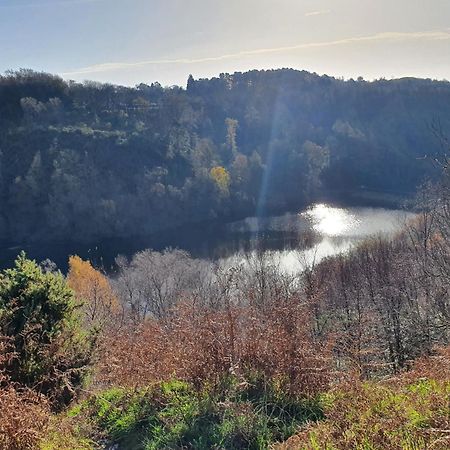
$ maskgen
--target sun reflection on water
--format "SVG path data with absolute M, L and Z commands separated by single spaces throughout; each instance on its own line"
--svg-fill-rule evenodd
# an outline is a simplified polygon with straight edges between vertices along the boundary
M 271 243 L 265 251 L 271 262 L 286 274 L 296 274 L 302 271 L 306 267 L 320 262 L 323 258 L 347 252 L 365 238 L 379 234 L 384 235 L 396 232 L 408 218 L 413 218 L 414 214 L 406 211 L 367 207 L 341 208 L 321 203 L 313 205 L 305 211 L 293 214 L 289 213 L 282 216 L 261 218 L 248 218 L 230 225 L 230 231 L 237 234 L 242 233 L 251 234 L 257 245 Z M 248 263 L 247 256 L 256 257 L 258 253 L 254 250 L 241 250 L 224 259 L 227 265 Z M 293 246 L 290 239 L 297 234 L 298 242 Z M 314 232 L 309 246 L 310 230 Z M 273 242 L 278 242 L 279 247 L 273 245 Z
M 360 221 L 346 209 L 338 208 L 323 204 L 317 204 L 300 215 L 306 218 L 311 222 L 313 230 L 325 236 L 333 236 L 331 237 L 351 235 L 354 229 L 358 226 Z

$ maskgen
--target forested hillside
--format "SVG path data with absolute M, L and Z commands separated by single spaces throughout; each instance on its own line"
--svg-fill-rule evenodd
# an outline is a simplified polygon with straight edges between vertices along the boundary
M 371 190 L 402 194 L 413 192 L 424 177 L 434 176 L 435 169 L 423 156 L 438 153 L 439 145 L 428 128 L 434 120 L 440 120 L 444 128 L 450 125 L 450 83 L 417 79 L 367 82 L 363 80 L 347 81 L 291 70 L 255 71 L 202 80 L 188 79 L 187 90 L 178 87 L 164 88 L 157 83 L 132 88 L 89 82 L 84 83 L 66 82 L 55 76 L 23 70 L 0 76 L 0 238 L 12 241 L 60 239 L 90 240 L 118 236 L 143 235 L 165 227 L 178 226 L 185 223 L 232 218 L 303 206 L 317 196 Z
M 195 259 L 181 250 L 140 251 L 130 261 L 119 257 L 117 274 L 109 277 L 79 256 L 70 256 L 67 277 L 47 262 L 39 264 L 20 253 L 13 267 L 0 272 L 0 450 L 147 450 L 166 449 L 289 450 L 347 449 L 388 450 L 449 449 L 450 352 L 449 343 L 450 293 L 450 161 L 447 155 L 437 162 L 443 168 L 441 182 L 420 192 L 420 213 L 395 236 L 373 237 L 345 253 L 336 255 L 291 274 L 284 272 L 267 252 L 256 252 L 234 265 Z

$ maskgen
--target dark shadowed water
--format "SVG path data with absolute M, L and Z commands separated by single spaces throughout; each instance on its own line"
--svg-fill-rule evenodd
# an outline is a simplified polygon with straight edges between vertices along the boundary
M 243 254 L 259 250 L 270 252 L 271 257 L 275 259 L 285 271 L 294 271 L 314 260 L 318 261 L 324 257 L 346 251 L 354 245 L 369 236 L 381 233 L 393 234 L 414 214 L 400 210 L 390 210 L 382 208 L 363 208 L 359 207 L 339 208 L 324 204 L 315 204 L 308 209 L 299 213 L 261 219 L 251 218 L 221 226 L 215 225 L 189 226 L 178 230 L 158 233 L 146 238 L 112 239 L 89 245 L 75 242 L 39 243 L 21 246 L 12 246 L 5 243 L 0 247 L 0 268 L 9 267 L 20 250 L 25 250 L 28 256 L 39 261 L 49 258 L 56 263 L 61 270 L 66 271 L 68 255 L 76 254 L 107 270 L 113 267 L 115 258 L 119 253 L 129 257 L 137 252 L 147 248 L 159 250 L 169 247 L 184 249 L 194 257 L 221 260 L 232 263 L 241 260 Z

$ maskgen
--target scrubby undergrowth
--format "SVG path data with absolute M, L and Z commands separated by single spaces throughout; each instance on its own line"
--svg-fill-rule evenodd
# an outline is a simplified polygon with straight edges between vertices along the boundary
M 286 394 L 277 382 L 265 383 L 263 378 L 254 376 L 243 382 L 231 376 L 224 380 L 220 390 L 204 387 L 200 392 L 188 383 L 180 381 L 163 382 L 144 388 L 109 388 L 92 395 L 70 409 L 62 421 L 71 425 L 63 432 L 53 433 L 41 448 L 45 450 L 113 448 L 135 450 L 166 449 L 267 449 L 344 450 L 348 449 L 373 450 L 390 449 L 397 450 L 448 449 L 450 444 L 450 414 L 449 348 L 432 357 L 419 360 L 412 371 L 387 380 L 362 382 L 354 379 L 344 381 L 316 397 L 298 397 Z
M 335 388 L 327 394 L 328 402 L 324 403 L 325 420 L 310 424 L 299 433 L 277 447 L 278 450 L 304 449 L 311 450 L 344 450 L 348 449 L 367 450 L 389 449 L 396 450 L 449 449 L 450 443 L 450 348 L 442 349 L 435 357 L 422 359 L 417 362 L 413 371 L 383 382 L 352 382 Z

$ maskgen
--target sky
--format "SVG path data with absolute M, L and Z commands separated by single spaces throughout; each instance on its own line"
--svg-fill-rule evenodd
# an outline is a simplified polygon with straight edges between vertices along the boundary
M 134 0 L 0 0 L 0 73 L 10 69 L 27 68 L 59 74 L 65 79 L 92 80 L 128 85 L 158 81 L 164 85 L 185 85 L 189 74 L 197 78 L 210 77 L 229 72 L 287 67 L 347 78 L 362 76 L 366 79 L 393 78 L 408 76 L 450 80 L 450 0 Z

